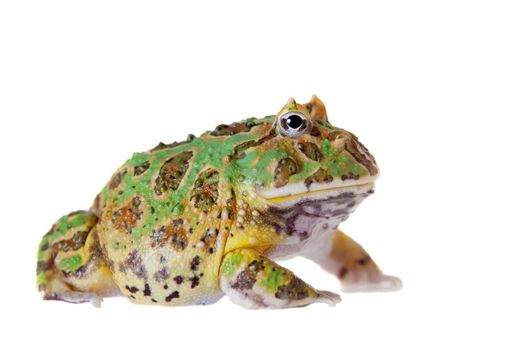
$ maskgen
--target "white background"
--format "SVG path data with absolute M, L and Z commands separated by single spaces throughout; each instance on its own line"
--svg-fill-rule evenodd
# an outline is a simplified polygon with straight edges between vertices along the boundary
M 3 1 L 0 6 L 0 112 L 1 172 L 0 287 L 1 348 L 56 349 L 187 349 L 216 347 L 234 349 L 304 348 L 385 349 L 524 348 L 524 187 L 525 47 L 525 13 L 519 1 L 324 1 L 234 2 L 222 0 L 182 5 L 173 2 L 99 1 Z M 35 254 L 40 238 L 57 218 L 73 210 L 86 208 L 117 167 L 135 151 L 147 150 L 158 143 L 184 139 L 188 133 L 200 134 L 220 123 L 276 113 L 291 95 L 303 103 L 315 93 L 325 101 L 332 124 L 355 132 L 376 157 L 382 171 L 375 193 L 341 227 L 365 246 L 385 272 L 401 276 L 406 286 L 400 293 L 343 295 L 343 302 L 333 308 L 321 304 L 298 309 L 271 311 L 246 311 L 225 298 L 213 306 L 173 308 L 136 306 L 123 299 L 107 299 L 100 310 L 91 306 L 41 301 L 35 289 Z M 307 281 L 322 289 L 338 290 L 338 282 L 310 262 L 298 259 L 284 263 Z

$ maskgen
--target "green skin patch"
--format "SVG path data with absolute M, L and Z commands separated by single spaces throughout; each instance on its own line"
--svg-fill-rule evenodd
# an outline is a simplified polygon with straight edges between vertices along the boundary
M 321 163 L 321 167 L 327 169 L 330 175 L 338 177 L 351 171 L 352 172 L 361 176 L 366 174 L 366 170 L 365 170 L 357 164 L 353 162 L 347 157 L 339 153 L 334 149 L 329 140 L 322 140 L 320 143 L 321 151 L 325 158 L 325 160 Z
M 227 167 L 225 172 L 227 180 L 233 181 L 236 178 L 240 178 L 244 184 L 256 184 L 269 185 L 273 180 L 273 173 L 268 172 L 268 167 L 271 161 L 275 159 L 279 160 L 288 157 L 288 153 L 283 149 L 277 149 L 262 153 L 259 151 L 249 151 L 244 158 L 232 163 Z
M 281 278 L 283 274 L 283 270 L 281 269 L 271 269 L 268 271 L 268 275 L 267 279 L 264 280 L 260 283 L 271 293 L 275 293 L 280 285 L 281 283 Z
M 69 272 L 75 271 L 81 266 L 82 266 L 83 261 L 82 257 L 78 255 L 75 255 L 68 258 L 65 258 L 59 262 L 59 268 L 64 271 Z
M 243 256 L 241 255 L 230 255 L 224 260 L 222 270 L 223 271 L 225 275 L 230 277 L 234 275 L 238 267 L 239 267 L 243 260 Z

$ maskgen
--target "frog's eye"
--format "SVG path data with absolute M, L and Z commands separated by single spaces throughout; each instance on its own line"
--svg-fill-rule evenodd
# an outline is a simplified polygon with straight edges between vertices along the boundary
M 297 137 L 301 136 L 304 132 L 308 130 L 309 126 L 309 122 L 305 115 L 299 112 L 296 111 L 283 114 L 279 119 L 278 123 L 278 127 L 282 135 L 290 137 Z

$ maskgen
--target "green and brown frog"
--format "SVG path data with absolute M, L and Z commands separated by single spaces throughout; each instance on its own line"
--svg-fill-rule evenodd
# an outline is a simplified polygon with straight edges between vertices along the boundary
M 116 171 L 88 211 L 76 211 L 59 219 L 42 239 L 38 249 L 37 284 L 45 299 L 99 304 L 104 296 L 123 295 L 135 303 L 171 306 L 214 303 L 225 294 L 236 303 L 248 308 L 282 308 L 306 305 L 315 302 L 336 303 L 341 300 L 336 293 L 317 290 L 274 261 L 297 256 L 310 258 L 338 277 L 346 290 L 395 290 L 401 287 L 400 279 L 383 274 L 364 249 L 337 228 L 361 201 L 372 193 L 379 171 L 374 158 L 356 136 L 329 123 L 323 103 L 315 96 L 307 104 L 298 104 L 291 98 L 278 114 L 258 119 L 251 118 L 228 125 L 220 125 L 198 137 L 191 135 L 184 142 L 159 145 L 146 152 L 136 153 Z

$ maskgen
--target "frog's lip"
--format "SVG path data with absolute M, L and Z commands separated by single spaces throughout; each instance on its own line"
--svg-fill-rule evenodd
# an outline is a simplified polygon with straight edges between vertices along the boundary
M 271 203 L 279 203 L 291 201 L 295 202 L 300 199 L 312 197 L 322 197 L 333 194 L 335 192 L 344 192 L 348 191 L 361 192 L 366 192 L 373 189 L 376 177 L 368 177 L 358 180 L 348 180 L 344 181 L 340 180 L 335 180 L 329 184 L 320 184 L 316 183 L 307 188 L 303 183 L 287 185 L 281 188 L 272 188 L 260 191 L 259 194 Z

